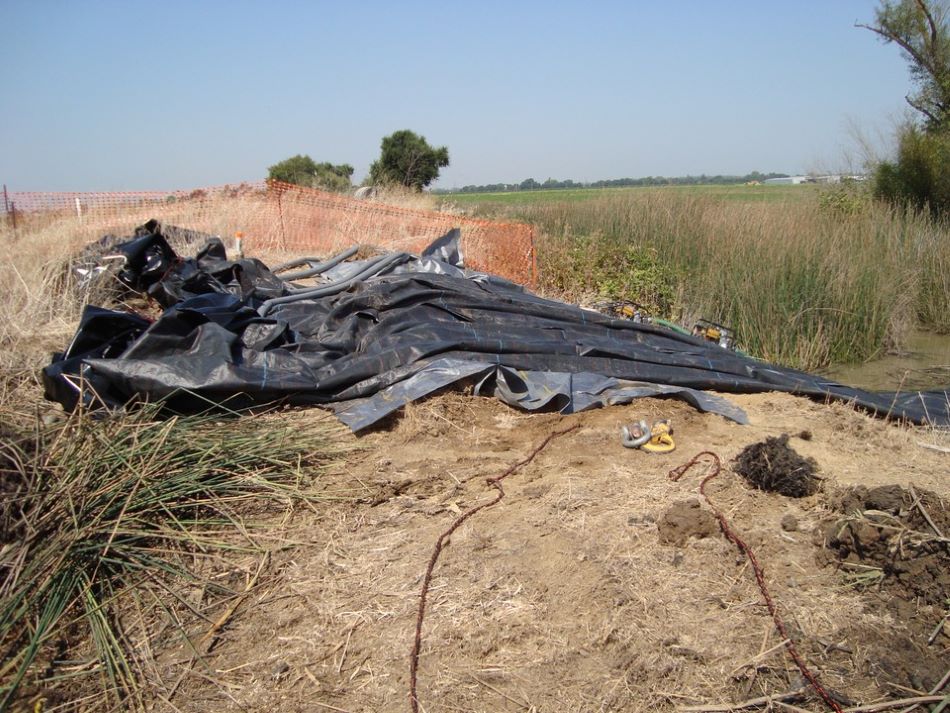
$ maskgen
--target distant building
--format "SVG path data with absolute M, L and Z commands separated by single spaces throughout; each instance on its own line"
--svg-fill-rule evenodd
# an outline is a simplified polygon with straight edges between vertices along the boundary
M 789 177 L 773 178 L 769 178 L 764 181 L 764 185 L 798 185 L 804 183 L 809 182 L 809 176 L 787 176 Z
M 863 175 L 811 175 L 807 176 L 793 176 L 765 179 L 764 185 L 798 185 L 807 183 L 830 184 L 837 184 L 843 181 L 863 181 L 868 178 Z
M 815 176 L 813 180 L 817 183 L 830 184 L 836 184 L 848 181 L 863 181 L 867 180 L 867 175 L 823 175 L 821 176 Z

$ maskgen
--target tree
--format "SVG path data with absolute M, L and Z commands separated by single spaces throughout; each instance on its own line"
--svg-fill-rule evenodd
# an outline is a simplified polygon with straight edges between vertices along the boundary
M 309 155 L 302 155 L 298 154 L 269 167 L 267 176 L 271 179 L 307 187 L 315 187 L 333 191 L 347 191 L 351 186 L 351 177 L 354 171 L 353 167 L 347 164 L 336 165 L 326 162 L 317 164 Z
M 321 188 L 331 191 L 342 192 L 348 191 L 352 186 L 351 178 L 355 168 L 348 164 L 335 165 L 328 162 L 316 164 L 316 167 L 313 182 L 314 187 Z
M 310 156 L 299 154 L 279 162 L 269 167 L 268 174 L 269 179 L 310 187 L 316 170 L 316 164 Z
M 425 138 L 407 130 L 400 130 L 382 139 L 380 158 L 371 165 L 369 176 L 371 182 L 375 184 L 398 184 L 420 190 L 439 178 L 439 169 L 449 165 L 449 156 L 447 147 L 435 148 L 429 145 Z
M 950 130 L 925 132 L 912 124 L 900 129 L 896 161 L 884 161 L 877 167 L 874 180 L 874 191 L 877 196 L 895 203 L 908 203 L 919 209 L 927 208 L 935 215 L 950 215 Z
M 948 0 L 882 0 L 872 25 L 857 25 L 875 33 L 887 43 L 893 42 L 899 46 L 909 64 L 912 78 L 917 86 L 917 92 L 906 97 L 907 102 L 924 117 L 923 128 L 910 121 L 898 130 L 897 160 L 880 162 L 875 172 L 875 195 L 897 204 L 907 203 L 918 208 L 928 208 L 935 215 L 950 215 L 950 32 Z
M 911 76 L 917 86 L 917 93 L 905 97 L 908 104 L 925 117 L 927 130 L 950 130 L 950 28 L 947 23 L 950 12 L 946 0 L 882 0 L 875 17 L 875 23 L 870 25 L 858 23 L 857 26 L 867 29 L 881 37 L 885 43 L 893 43 L 899 46 L 910 66 Z

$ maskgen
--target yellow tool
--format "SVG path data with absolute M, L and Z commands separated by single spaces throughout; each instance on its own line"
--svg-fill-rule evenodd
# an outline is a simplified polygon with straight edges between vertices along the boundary
M 720 346 L 727 349 L 734 349 L 735 345 L 735 334 L 733 330 L 720 324 L 703 319 L 699 319 L 692 329 L 692 335 L 716 343 Z
M 675 443 L 672 437 L 673 431 L 671 421 L 667 420 L 662 420 L 655 423 L 650 430 L 651 436 L 649 441 L 639 447 L 643 450 L 652 453 L 669 453 L 675 450 Z

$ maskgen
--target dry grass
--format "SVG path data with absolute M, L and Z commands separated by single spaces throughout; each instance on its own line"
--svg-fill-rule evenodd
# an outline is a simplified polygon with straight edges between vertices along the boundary
M 435 572 L 424 629 L 419 688 L 421 707 L 428 711 L 535 710 L 672 710 L 685 705 L 733 701 L 795 689 L 797 671 L 783 652 L 746 561 L 720 536 L 690 541 L 682 548 L 658 544 L 656 520 L 672 503 L 695 496 L 699 473 L 671 484 L 666 472 L 701 448 L 713 448 L 727 458 L 773 430 L 815 429 L 815 439 L 807 443 L 829 479 L 839 470 L 832 453 L 864 470 L 874 461 L 880 479 L 894 476 L 895 464 L 921 458 L 907 478 L 934 464 L 936 456 L 905 445 L 895 458 L 895 441 L 864 415 L 845 407 L 835 410 L 785 395 L 747 396 L 756 427 L 739 427 L 673 402 L 656 400 L 569 417 L 582 430 L 550 445 L 535 462 L 505 482 L 506 500 L 472 518 L 455 533 Z M 436 539 L 461 511 L 494 496 L 484 478 L 501 473 L 564 421 L 556 415 L 521 415 L 494 401 L 446 394 L 419 404 L 387 430 L 363 437 L 366 449 L 349 472 L 366 490 L 367 507 L 340 506 L 323 512 L 318 529 L 302 521 L 290 536 L 308 544 L 284 568 L 286 605 L 261 607 L 256 620 L 237 623 L 232 642 L 213 661 L 235 703 L 205 682 L 194 681 L 189 695 L 205 696 L 183 711 L 213 707 L 263 709 L 278 695 L 290 709 L 401 710 L 408 708 L 406 677 L 421 578 Z M 829 686 L 866 701 L 894 694 L 870 675 L 902 624 L 892 615 L 869 606 L 833 569 L 816 567 L 812 531 L 826 514 L 821 494 L 797 501 L 750 489 L 728 471 L 712 487 L 711 495 L 763 562 L 771 589 L 804 654 Z M 681 448 L 670 459 L 625 451 L 616 440 L 619 424 L 635 417 L 673 416 Z M 799 531 L 786 533 L 777 524 L 789 512 L 799 518 Z M 263 644 L 252 652 L 239 645 L 251 637 Z
M 149 676 L 150 658 L 142 653 L 163 640 L 156 623 L 170 625 L 195 646 L 197 655 L 236 609 L 242 593 L 208 578 L 208 563 L 229 553 L 238 557 L 254 554 L 260 561 L 255 581 L 266 563 L 274 528 L 265 517 L 305 503 L 337 497 L 314 485 L 315 478 L 344 453 L 335 434 L 339 427 L 325 420 L 304 425 L 274 419 L 194 417 L 157 420 L 157 407 L 145 406 L 130 414 L 96 418 L 79 412 L 52 426 L 37 425 L 32 431 L 5 431 L 0 440 L 4 497 L 0 593 L 0 643 L 4 653 L 0 676 L 1 709 L 23 698 L 22 684 L 33 690 L 51 687 L 65 674 L 59 661 L 76 653 L 89 659 L 80 674 L 97 677 L 99 690 L 135 708 L 144 708 L 152 695 L 142 687 Z M 200 640 L 191 640 L 184 624 L 197 605 L 177 606 L 198 588 L 197 607 L 208 601 L 205 618 L 211 626 Z M 137 625 L 129 627 L 129 615 L 137 609 Z M 15 420 L 2 408 L 5 424 Z
M 375 202 L 410 209 L 431 211 L 442 210 L 436 197 L 429 193 L 415 190 L 397 185 L 390 185 L 377 188 L 377 192 L 371 200 Z
M 0 308 L 0 405 L 27 399 L 35 400 L 37 393 L 36 373 L 47 361 L 51 352 L 64 347 L 71 337 L 82 309 L 84 301 L 68 268 L 70 257 L 82 244 L 82 238 L 75 235 L 66 227 L 49 226 L 28 235 L 15 238 L 11 230 L 0 229 L 0 294 L 4 295 Z

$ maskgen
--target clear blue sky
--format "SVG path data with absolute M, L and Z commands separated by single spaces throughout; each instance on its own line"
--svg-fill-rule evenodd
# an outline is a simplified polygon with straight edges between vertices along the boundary
M 171 189 L 263 178 L 269 165 L 296 153 L 354 166 L 360 180 L 378 155 L 380 138 L 405 127 L 450 150 L 451 166 L 443 171 L 438 187 L 545 178 L 588 180 L 631 176 L 804 171 L 838 168 L 852 143 L 852 122 L 874 138 L 902 116 L 911 81 L 900 53 L 853 23 L 872 20 L 876 0 L 629 0 L 625 2 L 374 2 L 110 1 L 0 0 L 0 181 L 17 190 L 96 190 Z

